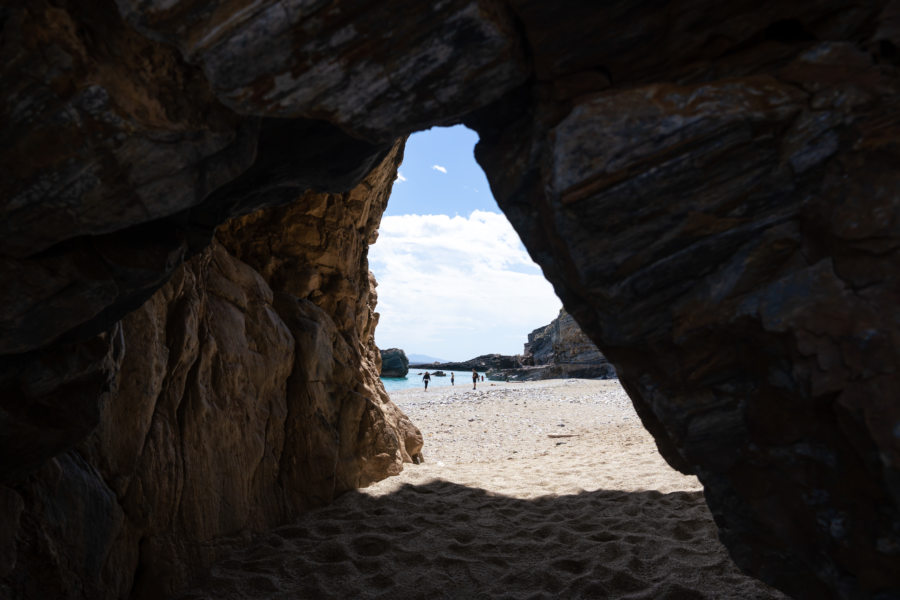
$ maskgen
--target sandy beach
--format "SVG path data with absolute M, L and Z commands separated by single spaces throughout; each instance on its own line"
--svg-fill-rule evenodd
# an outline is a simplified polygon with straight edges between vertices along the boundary
M 740 573 L 719 542 L 698 481 L 671 469 L 659 456 L 651 437 L 644 431 L 624 391 L 616 381 L 554 380 L 524 383 L 481 383 L 474 392 L 469 385 L 397 392 L 390 396 L 425 434 L 424 465 L 407 465 L 402 475 L 343 496 L 332 505 L 307 514 L 296 523 L 258 537 L 250 546 L 215 565 L 208 583 L 184 598 L 626 598 L 630 599 L 785 598 L 782 594 Z

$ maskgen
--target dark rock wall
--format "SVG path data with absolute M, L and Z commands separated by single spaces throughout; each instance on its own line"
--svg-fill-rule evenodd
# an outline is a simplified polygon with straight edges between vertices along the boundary
M 659 24 L 639 19 L 643 32 L 627 26 L 628 11 L 599 10 L 590 18 L 618 31 L 660 35 L 594 58 L 611 83 L 609 89 L 587 93 L 582 84 L 591 73 L 566 74 L 573 22 L 536 7 L 521 9 L 527 33 L 551 51 L 543 78 L 467 121 L 483 134 L 476 154 L 488 173 L 496 197 L 573 316 L 610 359 L 664 456 L 675 467 L 699 475 L 723 539 L 739 566 L 797 597 L 858 597 L 900 593 L 897 403 L 898 381 L 898 213 L 895 128 L 897 123 L 896 8 L 847 6 L 832 14 L 805 6 L 801 15 L 788 5 L 694 7 L 669 11 Z
M 375 325 L 373 294 L 341 302 L 370 283 L 362 270 L 343 281 L 305 249 L 277 247 L 279 237 L 247 216 L 247 238 L 227 229 L 218 247 L 208 248 L 215 228 L 228 219 L 305 198 L 308 191 L 346 194 L 391 153 L 395 140 L 418 128 L 462 121 L 480 132 L 477 154 L 499 203 L 576 321 L 613 363 L 668 462 L 701 478 L 724 541 L 742 568 L 801 598 L 900 596 L 900 456 L 898 398 L 900 267 L 898 173 L 900 7 L 894 0 L 785 2 L 687 0 L 603 3 L 496 0 L 283 3 L 275 1 L 37 0 L 0 5 L 0 157 L 0 478 L 19 487 L 2 491 L 0 570 L 23 596 L 57 595 L 54 580 L 89 597 L 101 582 L 125 591 L 133 572 L 173 583 L 157 572 L 145 559 L 184 541 L 195 557 L 212 551 L 211 532 L 240 531 L 274 496 L 237 496 L 235 512 L 211 510 L 215 525 L 180 500 L 202 503 L 194 489 L 179 483 L 177 495 L 137 503 L 143 515 L 165 514 L 158 530 L 122 527 L 136 518 L 117 490 L 141 487 L 133 440 L 100 444 L 111 403 L 124 385 L 139 396 L 163 385 L 155 405 L 126 412 L 136 432 L 172 429 L 157 468 L 174 474 L 187 468 L 175 456 L 214 460 L 193 444 L 218 427 L 206 372 L 231 353 L 216 351 L 215 320 L 200 307 L 242 312 L 247 333 L 219 332 L 233 343 L 236 372 L 268 359 L 276 372 L 285 359 L 254 350 L 254 336 L 294 337 L 293 368 L 358 378 L 340 393 L 340 414 L 312 411 L 329 423 L 359 423 L 359 445 L 404 448 L 355 394 L 376 378 L 377 350 L 366 332 Z M 321 443 L 353 432 L 338 428 L 331 435 L 285 436 L 284 444 L 341 464 L 340 481 L 365 480 L 365 464 Z M 128 384 L 120 376 L 129 363 L 127 324 L 143 318 L 162 328 L 142 342 L 173 357 L 149 358 Z M 307 220 L 331 248 L 364 249 L 367 236 L 332 230 L 327 204 Z M 149 315 L 134 314 L 162 287 L 168 295 L 190 278 L 212 287 Z M 259 431 L 248 447 L 262 457 L 281 441 Z M 286 388 L 313 400 L 326 393 L 288 377 Z M 279 414 L 274 402 L 244 407 L 248 415 Z M 229 380 L 238 391 L 262 384 L 247 376 Z M 237 264 L 250 265 L 272 293 L 267 293 Z M 264 325 L 269 305 L 284 327 Z M 218 264 L 228 276 L 202 272 L 202 264 Z M 377 452 L 387 473 L 392 452 Z M 306 407 L 283 418 L 309 418 Z

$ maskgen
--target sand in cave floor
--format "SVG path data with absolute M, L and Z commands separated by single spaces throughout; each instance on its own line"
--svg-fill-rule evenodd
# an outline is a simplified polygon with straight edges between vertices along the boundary
M 556 380 L 540 382 L 482 384 L 473 392 L 470 385 L 398 392 L 390 396 L 424 432 L 426 463 L 406 466 L 402 474 L 360 491 L 345 494 L 333 504 L 303 516 L 297 522 L 258 536 L 251 544 L 214 565 L 206 585 L 183 598 L 628 598 L 632 599 L 785 598 L 782 594 L 739 572 L 719 542 L 698 480 L 671 469 L 658 454 L 652 439 L 641 426 L 626 395 L 616 381 Z

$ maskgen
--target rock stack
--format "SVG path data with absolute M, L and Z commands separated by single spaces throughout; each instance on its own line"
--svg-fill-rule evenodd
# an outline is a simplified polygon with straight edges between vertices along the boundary
M 397 378 L 406 377 L 409 370 L 409 362 L 404 350 L 397 348 L 393 348 L 380 351 L 381 365 L 380 377 Z

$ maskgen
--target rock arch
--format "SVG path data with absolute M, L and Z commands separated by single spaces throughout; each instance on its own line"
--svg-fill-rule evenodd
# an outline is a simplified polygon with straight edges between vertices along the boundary
M 193 565 L 208 561 L 223 537 L 276 522 L 299 508 L 272 449 L 293 446 L 298 457 L 322 456 L 340 466 L 305 475 L 334 492 L 388 472 L 418 444 L 415 434 L 371 386 L 373 298 L 363 259 L 398 160 L 398 138 L 426 126 L 463 122 L 482 136 L 476 152 L 499 203 L 577 321 L 616 365 L 645 425 L 672 466 L 699 474 L 726 545 L 741 568 L 798 597 L 875 597 L 900 593 L 898 357 L 898 83 L 896 59 L 900 18 L 895 2 L 795 4 L 688 0 L 656 4 L 456 0 L 443 3 L 192 2 L 39 0 L 0 8 L 4 127 L 0 306 L 0 467 L 4 478 L 0 576 L 14 594 L 36 593 L 22 573 L 63 545 L 56 584 L 118 595 L 164 573 L 173 587 L 190 578 L 177 564 L 148 558 L 167 551 Z M 263 429 L 247 493 L 231 502 L 244 508 L 209 519 L 204 492 L 173 475 L 170 499 L 146 493 L 159 482 L 141 480 L 132 460 L 159 460 L 143 472 L 183 472 L 191 467 L 192 442 L 207 423 L 211 364 L 224 359 L 240 373 L 234 388 L 306 399 L 298 405 L 248 404 L 230 420 L 326 422 L 325 428 Z M 127 446 L 102 425 L 110 410 L 122 411 L 159 437 L 159 454 Z M 110 401 L 124 386 L 137 395 L 162 386 L 145 413 Z M 283 391 L 252 380 L 260 359 L 270 371 L 283 371 Z M 220 330 L 217 302 L 240 323 L 243 339 Z M 111 533 L 82 539 L 75 525 L 88 521 Z M 166 517 L 129 528 L 121 524 L 155 512 Z M 64 496 L 67 521 L 52 518 Z M 141 343 L 161 350 L 134 356 Z M 284 244 L 284 230 L 303 243 Z M 138 371 L 121 379 L 131 360 Z

